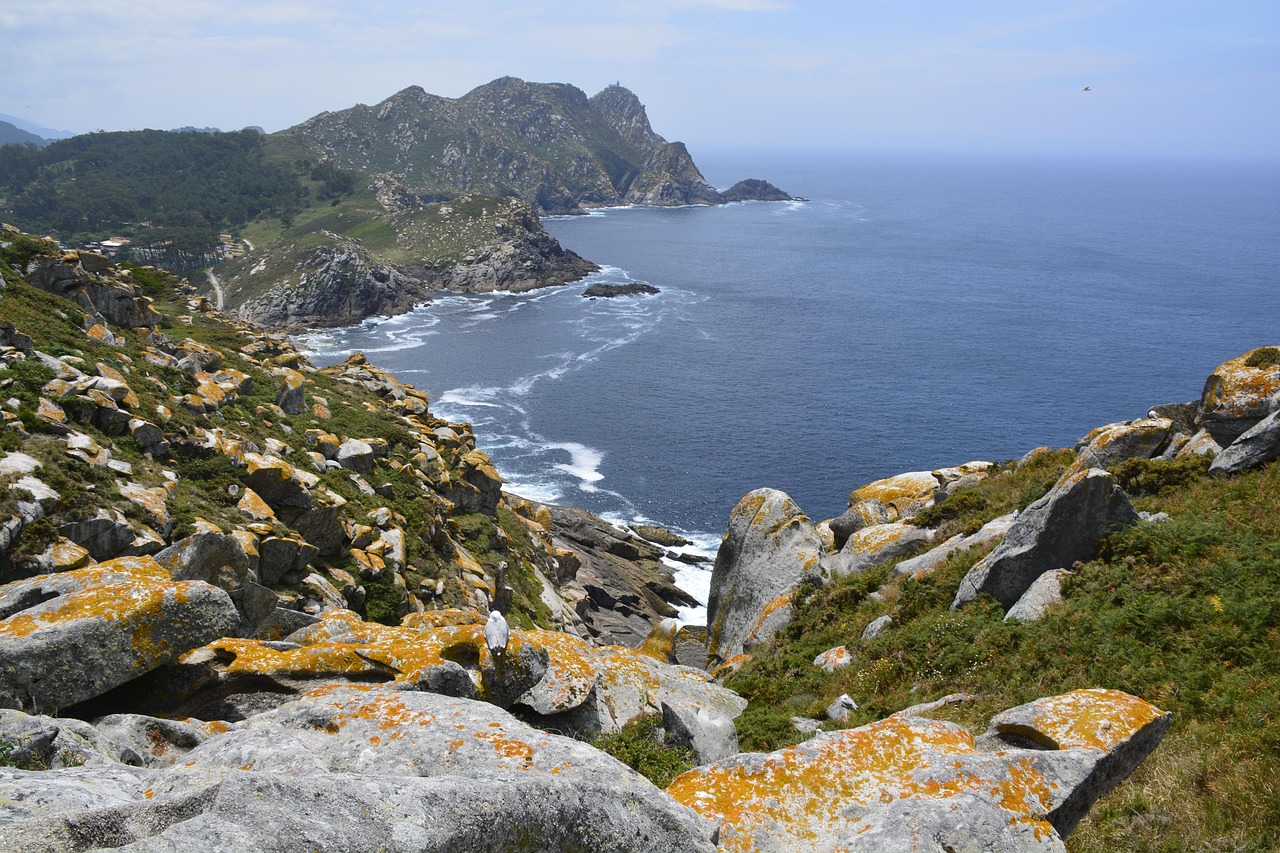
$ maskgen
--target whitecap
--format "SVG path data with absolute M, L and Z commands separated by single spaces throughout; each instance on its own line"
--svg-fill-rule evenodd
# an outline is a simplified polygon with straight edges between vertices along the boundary
M 563 450 L 569 454 L 571 462 L 553 464 L 553 468 L 563 471 L 580 480 L 579 488 L 585 491 L 594 491 L 595 487 L 590 485 L 603 479 L 604 475 L 599 472 L 598 468 L 604 457 L 602 452 L 576 442 L 548 442 L 545 447 L 551 450 Z

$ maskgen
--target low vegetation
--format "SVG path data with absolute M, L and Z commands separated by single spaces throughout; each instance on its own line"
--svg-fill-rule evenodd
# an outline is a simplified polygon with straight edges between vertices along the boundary
M 694 767 L 696 763 L 692 750 L 665 744 L 662 726 L 662 715 L 650 714 L 636 718 L 624 726 L 620 732 L 599 737 L 593 744 L 643 775 L 659 787 L 666 788 L 676 776 Z

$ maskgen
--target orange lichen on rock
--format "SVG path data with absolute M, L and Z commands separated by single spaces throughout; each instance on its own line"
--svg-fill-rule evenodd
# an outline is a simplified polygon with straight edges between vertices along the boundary
M 1055 832 L 1043 817 L 1051 807 L 1048 783 L 1029 761 L 1013 762 L 1013 771 L 990 773 L 990 760 L 969 762 L 975 756 L 973 736 L 956 724 L 912 718 L 889 718 L 863 727 L 818 737 L 806 743 L 763 756 L 746 755 L 718 765 L 695 769 L 678 776 L 666 791 L 678 801 L 721 824 L 721 850 L 748 851 L 759 848 L 761 838 L 788 839 L 794 847 L 828 847 L 840 837 L 858 833 L 874 807 L 905 799 L 940 800 L 971 792 L 988 796 L 1009 812 L 1011 823 L 1025 823 L 1038 836 Z
M 1035 710 L 1033 725 L 1036 731 L 1053 742 L 1057 749 L 1080 747 L 1110 750 L 1149 724 L 1164 716 L 1165 712 L 1143 700 L 1121 691 L 1098 688 L 1080 690 L 1040 700 L 1034 704 Z
M 1249 367 L 1246 362 L 1260 347 L 1219 365 L 1208 378 L 1204 387 L 1201 404 L 1205 415 L 1225 419 L 1260 417 L 1267 413 L 1268 400 L 1280 391 L 1280 366 Z
M 401 621 L 401 627 L 417 629 L 424 629 L 450 626 L 473 625 L 481 625 L 485 623 L 486 619 L 485 615 L 477 611 L 456 609 L 439 610 L 408 613 Z
M 110 621 L 119 621 L 148 613 L 157 614 L 166 595 L 175 595 L 191 583 L 171 581 L 167 572 L 150 557 L 116 558 L 90 567 L 62 573 L 53 577 L 48 583 L 62 593 L 37 606 L 0 621 L 0 634 L 12 637 L 26 637 L 46 626 L 94 617 Z

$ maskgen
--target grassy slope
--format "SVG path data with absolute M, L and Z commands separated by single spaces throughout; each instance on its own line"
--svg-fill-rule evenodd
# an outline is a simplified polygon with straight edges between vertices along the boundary
M 1175 713 L 1174 724 L 1161 746 L 1127 782 L 1098 804 L 1067 842 L 1070 850 L 1274 850 L 1280 845 L 1280 590 L 1280 464 L 1227 480 L 1205 478 L 1187 464 L 1143 463 L 1126 471 L 1130 490 L 1154 492 L 1134 500 L 1140 510 L 1168 512 L 1170 522 L 1141 524 L 1109 539 L 1099 559 L 1081 566 L 1065 586 L 1066 601 L 1035 624 L 1006 624 L 996 603 L 984 600 L 955 613 L 947 609 L 962 577 L 983 551 L 956 556 L 929 579 L 888 579 L 885 603 L 866 597 L 890 577 L 887 567 L 808 594 L 794 623 L 727 683 L 752 701 L 740 725 L 744 748 L 767 749 L 798 739 L 787 718 L 795 713 L 816 715 L 841 692 L 849 692 L 862 707 L 844 725 L 861 725 L 906 706 L 958 691 L 976 694 L 978 700 L 936 713 L 981 732 L 993 712 L 1042 696 L 1095 685 L 1126 690 Z M 952 529 L 965 528 L 1035 498 L 1067 457 L 1059 452 L 961 494 L 935 513 Z M 854 653 L 854 665 L 829 675 L 811 663 L 819 652 L 842 643 Z M 892 610 L 897 627 L 872 642 L 859 640 L 866 623 Z
M 133 280 L 144 287 L 164 317 L 158 330 L 176 342 L 189 338 L 222 351 L 225 365 L 252 376 L 254 391 L 206 416 L 193 413 L 169 398 L 193 390 L 194 379 L 182 371 L 147 364 L 143 353 L 148 344 L 146 331 L 115 330 L 125 342 L 119 349 L 93 340 L 82 332 L 83 313 L 76 304 L 29 286 L 16 271 L 33 254 L 61 254 L 42 241 L 22 235 L 5 235 L 8 247 L 0 250 L 0 317 L 33 339 L 35 348 L 54 356 L 73 355 L 90 366 L 102 362 L 126 373 L 141 402 L 135 410 L 148 416 L 164 404 L 173 414 L 162 426 L 168 436 L 214 428 L 263 446 L 272 439 L 304 450 L 303 434 L 310 429 L 388 441 L 394 456 L 407 457 L 418 450 L 418 441 L 373 393 L 322 371 L 306 373 L 308 400 L 326 399 L 332 414 L 322 418 L 311 411 L 274 420 L 258 410 L 275 402 L 277 381 L 240 353 L 251 337 L 216 314 L 190 313 L 172 275 L 150 268 L 133 268 Z M 492 573 L 501 560 L 513 567 L 506 580 L 516 588 L 510 620 L 519 627 L 547 627 L 549 615 L 526 564 L 543 565 L 547 556 L 531 542 L 525 527 L 503 507 L 495 517 L 444 509 L 432 496 L 394 476 L 385 478 L 395 494 L 391 499 L 363 494 L 342 471 L 321 473 L 322 485 L 346 499 L 345 517 L 357 519 L 386 504 L 405 517 L 404 529 L 418 533 L 444 512 L 452 540 L 461 543 Z M 5 399 L 14 397 L 31 438 L 23 439 L 9 429 L 0 429 L 0 451 L 22 450 L 45 463 L 39 476 L 61 494 L 56 521 L 92 516 L 99 507 L 115 507 L 134 520 L 151 523 L 134 504 L 119 495 L 116 476 L 67 456 L 64 443 L 49 434 L 32 412 L 51 371 L 33 359 L 6 366 L 0 362 L 0 388 Z M 244 524 L 230 487 L 241 485 L 245 472 L 221 456 L 187 455 L 176 448 L 169 461 L 145 458 L 131 437 L 107 435 L 88 423 L 76 423 L 75 429 L 88 435 L 133 466 L 132 480 L 150 488 L 164 484 L 166 468 L 180 475 L 167 505 L 175 524 L 173 541 L 191 532 L 198 517 L 230 529 Z M 422 580 L 454 577 L 458 566 L 417 534 L 405 537 L 411 570 L 404 575 L 411 590 Z M 387 582 L 385 590 L 368 583 L 370 620 L 396 623 L 393 600 L 399 597 Z M 42 521 L 28 527 L 19 540 L 16 553 L 39 553 L 54 537 L 53 526 Z M 355 570 L 347 557 L 323 561 L 327 567 Z M 0 490 L 0 514 L 16 493 Z M 442 604 L 457 606 L 451 585 Z M 492 547 L 499 536 L 508 543 L 504 551 Z M 277 522 L 278 535 L 288 530 Z

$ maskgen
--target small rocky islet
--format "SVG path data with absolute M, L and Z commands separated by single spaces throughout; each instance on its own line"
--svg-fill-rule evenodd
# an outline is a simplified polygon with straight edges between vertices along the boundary
M 999 543 L 966 574 L 952 607 L 989 595 L 1014 618 L 1031 621 L 1061 595 L 1053 581 L 1118 527 L 1162 523 L 1137 512 L 1107 467 L 1120 460 L 1214 455 L 1211 475 L 1262 467 L 1277 456 L 1280 370 L 1262 347 L 1218 367 L 1198 402 L 1154 409 L 1147 418 L 1104 426 L 1084 437 L 1057 483 L 1022 512 L 942 541 L 914 520 L 961 488 L 998 472 L 991 462 L 900 475 L 854 489 L 844 515 L 815 525 L 781 491 L 752 491 L 735 508 L 714 567 L 706 630 L 670 620 L 689 597 L 671 583 L 661 530 L 622 531 L 578 510 L 541 505 L 509 494 L 468 426 L 433 417 L 427 396 L 360 357 L 317 370 L 281 336 L 219 314 L 188 285 L 154 269 L 125 266 L 9 230 L 3 236 L 0 344 L 3 428 L 0 585 L 0 840 L 6 849 L 537 850 L 1057 850 L 1094 802 L 1134 770 L 1159 744 L 1172 716 L 1135 696 L 1093 685 L 1004 710 L 981 733 L 925 715 L 959 698 L 943 697 L 854 728 L 835 728 L 773 753 L 740 753 L 734 723 L 748 703 L 719 682 L 788 624 L 801 585 L 822 585 L 893 562 L 896 573 L 920 576 L 966 548 Z M 590 743 L 649 714 L 698 763 L 662 789 Z M 482 627 L 491 607 L 505 609 L 514 630 L 503 655 L 487 648 Z M 836 648 L 820 664 L 840 666 Z

